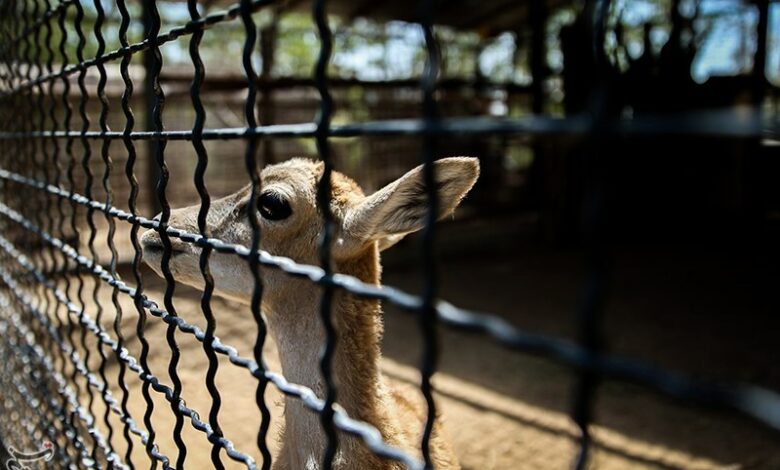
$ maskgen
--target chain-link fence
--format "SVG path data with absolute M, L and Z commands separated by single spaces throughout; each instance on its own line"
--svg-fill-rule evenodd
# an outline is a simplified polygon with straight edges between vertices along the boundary
M 7 1 L 0 2 L 0 129 L 2 248 L 0 303 L 3 417 L 0 436 L 34 448 L 45 438 L 53 444 L 45 456 L 68 468 L 133 467 L 133 446 L 143 446 L 153 467 L 184 468 L 187 450 L 180 433 L 188 420 L 212 447 L 212 466 L 223 469 L 225 457 L 249 468 L 270 468 L 272 459 L 267 444 L 271 418 L 263 393 L 270 384 L 319 415 L 326 439 L 321 468 L 365 468 L 336 451 L 344 433 L 357 437 L 375 454 L 413 469 L 433 467 L 429 446 L 437 414 L 430 381 L 437 367 L 437 327 L 461 329 L 485 336 L 519 353 L 543 356 L 570 367 L 577 378 L 572 417 L 581 432 L 575 468 L 586 468 L 590 444 L 591 408 L 598 383 L 604 379 L 627 381 L 687 402 L 735 410 L 770 427 L 780 430 L 780 395 L 751 385 L 710 383 L 603 352 L 599 323 L 607 288 L 604 182 L 608 162 L 601 156 L 617 135 L 652 135 L 658 132 L 758 138 L 772 131 L 756 114 L 676 113 L 661 118 L 624 120 L 612 113 L 608 67 L 596 67 L 588 78 L 593 86 L 588 112 L 564 119 L 534 115 L 518 118 L 446 118 L 437 108 L 437 78 L 441 61 L 433 26 L 443 3 L 423 1 L 416 11 L 425 44 L 426 64 L 419 90 L 422 97 L 421 119 L 332 124 L 333 105 L 328 84 L 328 66 L 333 48 L 326 0 L 314 1 L 312 12 L 321 46 L 313 78 L 321 103 L 315 122 L 260 126 L 256 117 L 258 75 L 252 58 L 258 38 L 253 13 L 275 4 L 266 0 L 243 0 L 222 12 L 202 16 L 195 0 L 188 1 L 189 22 L 163 32 L 155 1 L 145 1 L 144 40 L 130 43 L 127 31 L 142 18 L 132 18 L 124 0 L 114 4 L 122 20 L 116 29 L 102 28 L 106 16 L 100 0 L 90 4 L 93 30 L 87 30 L 82 1 Z M 588 254 L 587 294 L 578 312 L 580 343 L 524 331 L 491 314 L 461 309 L 437 297 L 435 251 L 437 141 L 456 135 L 551 135 L 579 135 L 586 169 L 584 230 Z M 333 161 L 330 141 L 367 136 L 419 136 L 427 210 L 422 258 L 425 281 L 421 297 L 335 272 L 331 254 L 338 233 L 331 205 Z M 342 292 L 399 306 L 418 318 L 424 342 L 420 388 L 427 404 L 419 455 L 396 447 L 372 424 L 349 416 L 338 404 L 339 392 L 331 376 L 338 336 L 331 309 L 335 294 Z M 302 264 L 262 251 L 256 199 L 262 193 L 257 149 L 265 140 L 312 138 L 324 165 L 316 196 L 323 227 L 319 240 L 320 266 Z M 322 287 L 321 318 L 326 338 L 319 366 L 325 381 L 317 393 L 265 368 L 262 353 L 267 329 L 261 312 L 264 269 L 276 270 Z M 208 129 L 200 91 L 206 72 L 198 46 L 213 25 L 241 21 L 246 32 L 242 60 L 247 86 L 244 127 Z M 211 237 L 207 222 L 211 199 L 204 180 L 210 156 L 205 141 L 235 141 L 245 147 L 251 241 L 247 246 Z M 216 319 L 210 303 L 215 287 L 209 264 L 216 254 L 242 259 L 251 274 L 251 310 L 259 330 L 251 358 L 215 338 Z M 256 402 L 261 414 L 256 442 L 263 461 L 257 461 L 225 437 L 218 417 L 223 404 L 216 380 L 219 356 L 225 356 L 233 366 L 245 369 L 257 380 Z M 161 45 L 187 37 L 194 71 L 190 91 L 195 120 L 190 130 L 166 130 L 163 119 L 164 93 L 159 81 L 162 67 Z M 195 234 L 170 225 L 166 144 L 176 141 L 190 142 L 198 160 L 193 182 L 201 199 Z M 201 305 L 207 328 L 201 329 L 178 316 L 173 302 L 176 277 L 170 266 L 175 246 L 183 243 L 199 248 L 203 293 Z M 179 343 L 200 341 L 209 363 L 205 381 L 212 405 L 205 420 L 184 402 L 188 392 L 178 377 Z M 167 283 L 162 307 L 146 296 L 141 274 L 140 228 L 156 230 L 163 247 L 161 270 Z M 137 146 L 150 142 L 150 161 L 157 175 L 156 198 L 163 212 L 153 220 L 138 212 L 139 181 L 145 182 L 151 173 L 136 174 Z M 130 104 L 139 81 L 129 74 L 132 58 L 148 53 L 151 129 L 139 130 Z M 598 66 L 606 61 L 603 41 L 609 1 L 592 1 L 585 4 L 587 23 L 581 34 Z M 120 104 L 124 120 L 123 129 L 109 129 L 106 64 L 118 62 L 124 88 Z M 159 447 L 153 421 L 155 393 L 169 403 L 174 420 L 175 449 Z M 132 248 L 132 282 L 119 277 L 115 233 L 120 224 L 127 224 Z M 129 211 L 117 208 L 111 179 L 123 169 L 113 167 L 112 154 L 124 158 Z M 136 376 L 146 405 L 143 417 L 131 416 L 126 376 Z M 162 347 L 171 355 L 167 379 L 153 375 L 147 359 Z M 146 322 L 165 322 L 167 345 L 153 344 L 145 339 Z M 135 318 L 139 353 L 128 351 L 121 321 Z M 105 373 L 108 362 L 119 365 L 118 379 Z M 84 56 L 87 42 L 98 44 L 94 57 Z M 104 33 L 122 45 L 107 51 Z M 122 307 L 120 296 L 133 300 L 134 312 Z M 110 305 L 100 296 L 101 288 L 110 290 Z M 90 97 L 99 101 L 98 115 L 88 104 Z M 125 441 L 121 451 L 113 445 L 120 433 Z M 96 413 L 96 402 L 103 402 L 104 417 Z M 111 380 L 117 381 L 119 396 L 111 391 Z M 86 79 L 97 69 L 97 83 Z

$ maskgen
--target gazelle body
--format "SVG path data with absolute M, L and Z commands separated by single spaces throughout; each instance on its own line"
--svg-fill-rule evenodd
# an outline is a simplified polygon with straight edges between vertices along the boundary
M 379 300 L 362 299 L 338 290 L 333 299 L 332 316 L 339 337 L 332 367 L 339 403 L 351 417 L 368 422 L 378 429 L 387 443 L 418 455 L 421 432 L 426 414 L 425 409 L 385 382 L 379 370 L 380 350 L 379 345 L 383 330 Z M 337 172 L 332 173 L 331 211 L 334 217 L 333 268 L 337 272 L 354 276 L 366 283 L 379 285 L 381 270 L 379 252 L 424 226 L 427 210 L 427 199 L 420 166 L 369 197 L 349 178 Z M 257 204 L 261 229 L 261 249 L 306 264 L 318 264 L 318 243 L 323 225 L 316 199 L 317 186 L 323 171 L 323 164 L 303 159 L 294 159 L 265 169 L 261 173 L 262 191 Z M 306 280 L 293 278 L 276 269 L 262 268 L 264 286 L 262 307 L 271 334 L 278 346 L 283 373 L 288 380 L 311 388 L 321 397 L 325 391 L 318 358 L 325 336 L 319 315 L 321 288 Z M 281 450 L 274 463 L 274 469 L 311 470 L 320 468 L 326 440 L 317 415 L 306 409 L 297 399 L 287 399 L 285 405 L 285 424 Z M 252 234 L 246 211 L 251 190 L 248 186 L 229 196 L 213 202 L 207 223 L 211 236 L 226 242 L 249 246 Z M 478 178 L 479 166 L 475 158 L 456 157 L 437 160 L 435 166 L 440 218 L 450 215 Z M 254 286 L 247 263 L 238 257 L 214 252 L 210 260 L 210 269 L 215 282 L 215 294 L 249 304 Z M 333 467 L 342 470 L 401 469 L 403 465 L 375 456 L 357 439 L 341 433 L 339 450 Z M 172 238 L 173 252 L 170 268 L 177 280 L 201 288 L 203 283 L 199 267 L 200 248 Z M 431 442 L 431 452 L 435 468 L 444 470 L 461 468 L 437 424 Z M 162 245 L 157 231 L 149 230 L 141 238 L 146 262 L 159 274 Z M 169 226 L 197 233 L 198 205 L 172 211 Z

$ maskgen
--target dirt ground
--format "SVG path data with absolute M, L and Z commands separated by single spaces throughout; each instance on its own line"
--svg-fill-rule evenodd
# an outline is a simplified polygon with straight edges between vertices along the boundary
M 610 351 L 703 377 L 744 381 L 780 390 L 780 328 L 777 254 L 759 250 L 738 252 L 720 247 L 685 246 L 653 247 L 633 246 L 614 249 L 611 291 L 604 318 L 604 334 Z M 441 329 L 442 356 L 435 384 L 444 422 L 464 469 L 568 469 L 577 451 L 577 432 L 568 416 L 574 379 L 570 370 L 545 360 L 504 350 L 482 337 Z M 733 413 L 691 407 L 655 395 L 633 385 L 609 382 L 600 384 L 595 404 L 594 445 L 590 469 L 780 469 L 780 435 Z M 460 306 L 494 312 L 531 331 L 574 337 L 574 316 L 585 278 L 582 257 L 576 250 L 547 249 L 522 241 L 507 250 L 498 236 L 496 243 L 464 251 L 455 233 L 443 251 L 441 267 L 441 296 Z M 221 357 L 217 378 L 222 400 L 219 421 L 225 434 L 241 450 L 260 460 L 255 442 L 260 418 L 254 399 L 256 383 L 249 374 Z M 420 341 L 414 317 L 386 305 L 383 372 L 394 381 L 416 383 Z M 201 344 L 178 331 L 176 337 L 182 353 L 179 369 L 186 402 L 206 420 L 211 402 L 204 384 L 207 363 Z M 217 336 L 250 358 L 256 327 L 246 308 L 215 298 L 212 305 L 218 321 Z M 411 243 L 389 256 L 383 282 L 415 292 L 420 286 L 419 274 L 405 253 Z M 151 348 L 150 369 L 168 385 L 167 368 L 170 357 L 163 322 L 150 316 L 145 332 Z M 161 451 L 175 460 L 172 412 L 163 397 L 155 392 L 152 420 Z M 210 468 L 210 444 L 186 419 L 183 434 L 187 447 L 187 468 Z M 204 328 L 198 292 L 179 285 L 175 303 L 180 316 Z M 125 317 L 122 328 L 132 355 L 138 357 L 140 350 L 135 332 L 136 312 L 129 299 L 120 294 Z M 137 378 L 129 372 L 130 412 L 141 426 L 145 407 Z M 282 414 L 281 395 L 271 386 L 265 396 L 273 411 L 272 429 L 268 441 L 273 452 L 279 447 L 273 437 Z M 145 271 L 147 295 L 161 301 L 164 285 L 152 272 Z M 113 317 L 109 290 L 103 287 L 100 297 L 105 308 L 101 322 L 110 328 Z M 269 340 L 264 351 L 270 368 L 280 370 L 275 347 Z M 119 421 L 112 418 L 114 448 L 125 449 Z M 133 456 L 140 469 L 145 467 L 143 450 L 136 439 Z M 115 384 L 118 365 L 112 357 L 106 370 L 110 381 Z M 221 453 L 229 469 L 242 467 Z M 472 226 L 462 230 L 480 232 L 485 226 Z M 97 399 L 95 410 L 100 416 L 104 412 Z M 122 391 L 112 386 L 112 393 L 120 399 Z M 123 278 L 132 279 L 131 274 L 123 269 Z M 98 366 L 94 352 L 89 363 Z

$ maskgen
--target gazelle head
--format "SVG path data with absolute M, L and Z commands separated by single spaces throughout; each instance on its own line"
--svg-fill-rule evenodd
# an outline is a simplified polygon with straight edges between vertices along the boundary
M 331 210 L 334 222 L 332 253 L 336 266 L 358 259 L 373 250 L 383 250 L 424 226 L 427 213 L 427 197 L 422 167 L 417 167 L 367 198 L 353 180 L 336 171 L 332 172 Z M 261 174 L 261 192 L 256 203 L 261 236 L 260 248 L 274 255 L 288 257 L 299 263 L 318 264 L 320 234 L 323 228 L 322 216 L 317 203 L 317 187 L 323 172 L 323 163 L 304 159 L 295 159 L 264 168 Z M 213 202 L 206 221 L 210 236 L 228 243 L 249 246 L 253 237 L 247 211 L 252 186 L 247 186 L 233 194 Z M 438 195 L 438 218 L 449 216 L 474 184 L 479 174 L 479 164 L 477 158 L 453 157 L 435 161 L 435 184 Z M 245 302 L 249 302 L 254 284 L 247 262 L 234 255 L 212 252 L 209 265 L 215 284 L 215 294 Z M 169 265 L 176 280 L 200 288 L 204 285 L 199 265 L 201 248 L 171 237 L 172 255 Z M 140 237 L 146 263 L 160 275 L 163 245 L 158 232 L 149 229 Z M 169 226 L 198 234 L 197 218 L 201 206 L 197 205 L 171 211 Z M 277 270 L 267 269 L 262 272 L 265 286 L 264 302 L 273 302 L 290 278 Z

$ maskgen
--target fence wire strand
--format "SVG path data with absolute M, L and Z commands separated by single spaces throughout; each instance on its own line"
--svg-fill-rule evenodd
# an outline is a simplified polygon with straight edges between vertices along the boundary
M 323 171 L 317 186 L 317 205 L 322 216 L 322 231 L 319 242 L 319 260 L 325 280 L 332 276 L 332 260 L 331 253 L 334 231 L 333 215 L 331 209 L 332 176 L 333 166 L 328 136 L 333 110 L 333 100 L 329 90 L 327 73 L 333 46 L 332 34 L 328 22 L 325 0 L 314 0 L 312 7 L 312 13 L 319 37 L 320 48 L 314 71 L 314 78 L 320 98 L 320 105 L 316 123 L 315 140 L 318 154 L 323 163 Z M 337 394 L 333 372 L 333 365 L 338 339 L 335 327 L 332 310 L 334 291 L 333 286 L 328 283 L 321 290 L 320 317 L 325 333 L 325 338 L 320 360 L 320 369 L 325 385 L 325 404 L 320 419 L 326 438 L 326 446 L 323 456 L 322 469 L 331 470 L 339 445 L 338 438 L 334 424 L 334 406 Z
M 257 446 L 261 453 L 263 470 L 271 470 L 272 457 L 267 444 L 267 436 L 271 422 L 271 413 L 265 401 L 265 393 L 268 382 L 264 368 L 263 349 L 267 336 L 267 329 L 261 310 L 263 287 L 257 253 L 259 249 L 261 236 L 256 204 L 261 191 L 261 183 L 257 161 L 258 137 L 249 137 L 246 144 L 245 165 L 251 184 L 251 190 L 248 205 L 247 215 L 252 234 L 249 250 L 248 264 L 253 282 L 250 310 L 257 327 L 257 335 L 253 350 L 253 357 L 260 373 L 256 374 L 258 382 L 255 394 L 255 401 L 261 414 L 261 419 L 257 436 Z M 257 101 L 257 76 L 251 59 L 257 43 L 257 28 L 253 19 L 250 0 L 241 0 L 241 20 L 244 26 L 245 38 L 242 57 L 242 64 L 247 81 L 247 95 L 244 108 L 244 115 L 248 128 L 256 128 L 257 124 L 255 105 Z M 201 178 L 198 183 L 202 186 L 202 200 L 207 200 L 208 196 Z M 196 129 L 201 140 L 203 135 L 203 124 L 202 119 Z M 200 223 L 204 228 L 207 210 L 202 212 Z M 206 231 L 201 229 L 201 236 L 208 238 Z M 196 106 L 201 116 L 203 111 Z M 212 248 L 204 248 L 204 253 Z M 205 172 L 205 159 L 203 170 Z
M 439 205 L 434 165 L 436 149 L 436 142 L 434 134 L 426 133 L 424 137 L 422 149 L 423 175 L 427 205 L 425 224 L 423 231 L 421 260 L 424 279 L 422 303 L 418 315 L 418 321 L 423 339 L 423 351 L 420 365 L 421 379 L 420 388 L 426 404 L 426 416 L 420 445 L 426 470 L 433 470 L 430 442 L 436 417 L 436 408 L 431 380 L 437 366 L 439 354 L 439 345 L 435 304 L 438 293 L 438 276 L 435 255 L 435 232 Z M 421 84 L 423 116 L 426 128 L 434 126 L 439 118 L 439 114 L 435 96 L 437 80 L 440 72 L 441 56 L 433 27 L 435 0 L 423 0 L 420 5 L 420 25 L 424 36 L 426 59 Z

